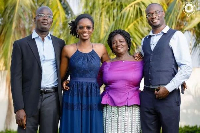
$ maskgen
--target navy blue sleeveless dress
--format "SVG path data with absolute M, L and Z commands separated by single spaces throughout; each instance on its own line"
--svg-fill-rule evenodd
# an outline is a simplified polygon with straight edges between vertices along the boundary
M 100 65 L 100 58 L 97 53 L 93 50 L 88 53 L 84 53 L 80 52 L 77 48 L 77 50 L 71 57 L 69 61 L 70 81 L 69 85 L 70 89 L 69 90 L 64 92 L 63 95 L 63 104 L 61 120 L 60 125 L 60 133 L 103 133 L 103 116 L 102 107 L 101 103 L 100 90 L 99 86 L 97 82 L 97 76 L 99 71 Z

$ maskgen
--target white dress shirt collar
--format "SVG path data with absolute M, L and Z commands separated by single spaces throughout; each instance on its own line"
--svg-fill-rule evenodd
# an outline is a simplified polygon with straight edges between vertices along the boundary
M 164 33 L 168 33 L 166 32 L 170 29 L 169 26 L 165 26 L 165 28 L 159 33 L 156 34 Z M 152 32 L 152 29 L 149 34 L 151 36 L 157 35 Z
M 33 30 L 32 37 L 32 39 L 35 38 L 41 37 L 35 32 L 37 31 Z M 51 38 L 51 33 L 49 32 L 47 36 L 49 37 L 50 40 Z

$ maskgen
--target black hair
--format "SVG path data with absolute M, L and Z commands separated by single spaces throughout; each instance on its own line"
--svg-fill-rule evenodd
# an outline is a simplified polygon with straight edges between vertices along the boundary
M 111 50 L 113 51 L 112 46 L 112 39 L 113 39 L 115 35 L 120 34 L 122 37 L 123 35 L 123 37 L 125 40 L 127 44 L 129 49 L 127 50 L 130 51 L 131 43 L 131 38 L 129 33 L 124 30 L 118 29 L 119 30 L 115 30 L 110 33 L 108 38 L 107 42 Z
M 88 18 L 92 23 L 93 29 L 94 27 L 94 21 L 92 17 L 93 16 L 91 16 L 88 14 L 81 14 L 78 16 L 77 17 L 73 22 L 72 20 L 69 24 L 70 28 L 70 34 L 78 38 L 79 38 L 79 37 L 76 30 L 77 30 L 77 26 L 79 21 L 84 18 Z

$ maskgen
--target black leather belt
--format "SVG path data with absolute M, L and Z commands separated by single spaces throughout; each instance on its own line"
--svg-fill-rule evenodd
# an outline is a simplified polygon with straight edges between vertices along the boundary
M 144 87 L 144 92 L 145 90 L 147 91 L 151 91 L 154 92 L 159 90 L 156 88 Z
M 45 94 L 50 93 L 57 92 L 58 88 L 59 87 L 44 87 L 40 89 L 40 94 Z

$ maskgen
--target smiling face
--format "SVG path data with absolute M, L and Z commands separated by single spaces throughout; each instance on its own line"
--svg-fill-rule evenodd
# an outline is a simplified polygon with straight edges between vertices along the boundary
M 122 55 L 128 53 L 128 45 L 126 41 L 122 35 L 118 34 L 114 36 L 112 40 L 112 48 L 113 52 L 117 55 L 115 56 Z
M 91 39 L 90 38 L 90 37 L 93 31 L 93 25 L 91 21 L 87 18 L 82 18 L 84 19 L 80 19 L 77 25 L 77 34 L 78 34 L 80 39 L 85 40 Z
M 42 7 L 38 9 L 36 13 L 36 16 L 34 20 L 35 22 L 36 28 L 35 28 L 37 33 L 46 32 L 48 32 L 52 24 L 53 20 L 52 16 L 53 17 L 52 11 L 48 8 L 46 7 Z
M 148 6 L 146 10 L 147 19 L 150 26 L 154 29 L 161 27 L 164 25 L 165 25 L 165 19 L 164 21 L 165 14 L 162 8 L 159 4 L 152 4 Z

